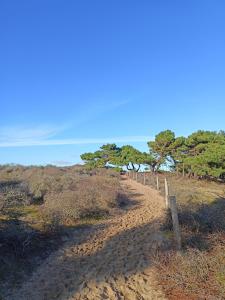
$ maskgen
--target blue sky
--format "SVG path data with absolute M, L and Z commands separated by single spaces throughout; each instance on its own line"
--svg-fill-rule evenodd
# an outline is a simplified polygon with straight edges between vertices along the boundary
M 131 144 L 142 150 L 147 150 L 146 142 L 163 129 L 173 129 L 177 135 L 187 135 L 198 129 L 216 130 L 225 129 L 225 2 L 221 0 L 191 0 L 187 1 L 173 0 L 109 0 L 66 0 L 1 0 L 0 5 L 0 95 L 1 107 L 0 130 L 0 163 L 43 164 L 70 164 L 80 162 L 79 154 L 97 149 L 101 144 L 115 141 L 118 145 Z

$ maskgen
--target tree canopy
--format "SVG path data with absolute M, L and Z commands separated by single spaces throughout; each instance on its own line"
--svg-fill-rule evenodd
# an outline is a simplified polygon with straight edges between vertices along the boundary
M 185 167 L 185 172 L 191 175 L 209 178 L 219 178 L 223 179 L 225 175 L 225 136 L 224 132 L 201 131 L 201 130 L 192 134 L 185 139 L 183 156 L 182 161 Z
M 225 132 L 221 131 L 217 132 L 213 131 L 206 131 L 200 130 L 191 134 L 187 137 L 180 136 L 176 137 L 174 132 L 170 130 L 165 130 L 156 135 L 154 141 L 148 141 L 149 152 L 142 152 L 130 145 L 126 145 L 119 147 L 115 144 L 108 144 L 104 145 L 98 150 L 92 153 L 85 153 L 81 155 L 82 160 L 84 161 L 86 165 L 92 168 L 106 167 L 110 166 L 120 168 L 126 167 L 128 170 L 139 171 L 141 166 L 146 166 L 153 172 L 159 171 L 163 166 L 172 171 L 175 171 L 184 175 L 193 176 L 200 178 L 220 179 L 225 180 Z
M 106 167 L 111 165 L 121 168 L 125 166 L 129 170 L 138 171 L 141 165 L 148 164 L 151 158 L 150 154 L 140 151 L 133 147 L 134 146 L 126 145 L 118 148 L 115 144 L 107 144 L 102 146 L 99 150 L 93 153 L 85 153 L 81 155 L 81 159 L 85 161 L 86 165 L 90 167 Z
M 156 135 L 155 140 L 148 143 L 150 153 L 154 153 L 157 161 L 156 167 L 157 171 L 162 165 L 166 165 L 172 169 L 170 170 L 175 170 L 191 176 L 207 178 L 214 178 L 223 179 L 225 175 L 225 134 L 223 131 L 217 132 L 200 130 L 191 134 L 186 138 L 182 136 L 178 137 L 170 130 L 166 130 Z

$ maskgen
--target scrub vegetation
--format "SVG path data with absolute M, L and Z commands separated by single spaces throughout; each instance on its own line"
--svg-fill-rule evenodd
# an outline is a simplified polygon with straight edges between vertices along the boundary
M 53 251 L 57 249 L 66 240 L 70 238 L 70 233 L 80 226 L 89 226 L 108 216 L 125 204 L 126 200 L 122 193 L 119 183 L 119 173 L 109 170 L 88 170 L 81 166 L 76 166 L 64 168 L 58 168 L 53 166 L 41 167 L 28 167 L 8 165 L 0 167 L 0 290 L 9 289 L 13 286 L 19 285 L 25 276 L 35 269 L 40 263 L 45 258 Z
M 167 176 L 170 188 L 171 195 L 176 195 L 178 206 L 178 214 L 182 238 L 182 252 L 177 252 L 172 249 L 159 253 L 155 258 L 155 263 L 158 271 L 157 276 L 169 299 L 225 299 L 225 217 L 225 187 L 224 183 L 206 180 L 200 180 L 168 174 L 159 174 L 161 184 L 165 176 Z M 171 237 L 172 225 L 170 214 L 162 226 L 166 237 Z

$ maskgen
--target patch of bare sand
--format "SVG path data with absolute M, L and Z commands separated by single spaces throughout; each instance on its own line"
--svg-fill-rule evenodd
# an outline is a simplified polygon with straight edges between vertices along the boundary
M 122 186 L 129 193 L 129 197 L 138 202 L 132 207 L 131 207 L 123 214 L 112 218 L 99 224 L 85 233 L 85 239 L 76 235 L 61 249 L 49 257 L 39 268 L 33 275 L 28 282 L 24 283 L 21 289 L 12 293 L 7 299 L 14 300 L 14 299 L 51 300 L 55 299 L 68 300 L 89 300 L 106 299 L 115 300 L 119 299 L 130 300 L 139 300 L 166 299 L 162 291 L 155 281 L 154 274 L 155 271 L 152 265 L 152 257 L 159 247 L 163 247 L 164 241 L 159 229 L 161 219 L 164 215 L 164 200 L 156 191 L 131 180 L 123 178 L 121 182 Z

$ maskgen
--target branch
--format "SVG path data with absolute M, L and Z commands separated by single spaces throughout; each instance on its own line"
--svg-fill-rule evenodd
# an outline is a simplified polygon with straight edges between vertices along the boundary
M 136 171 L 138 172 L 140 168 L 140 164 L 139 163 L 137 170 Z

